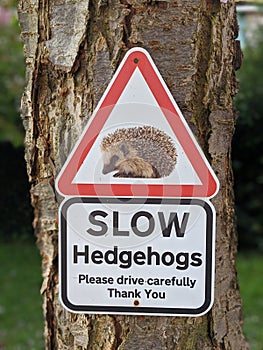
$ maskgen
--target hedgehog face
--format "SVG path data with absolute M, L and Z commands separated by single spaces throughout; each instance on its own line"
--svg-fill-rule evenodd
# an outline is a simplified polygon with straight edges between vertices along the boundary
M 119 143 L 119 144 L 109 147 L 109 149 L 103 153 L 103 158 L 104 166 L 102 172 L 104 174 L 105 174 L 118 170 L 118 165 L 119 163 L 136 155 L 134 151 L 130 148 L 128 144 L 124 142 Z
M 107 174 L 115 170 L 116 170 L 116 163 L 119 159 L 120 158 L 116 155 L 112 155 L 107 152 L 108 153 L 104 154 L 104 166 L 102 172 L 103 174 Z

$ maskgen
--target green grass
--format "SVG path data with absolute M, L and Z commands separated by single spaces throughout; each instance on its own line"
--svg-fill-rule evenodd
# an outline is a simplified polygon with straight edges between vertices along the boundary
M 237 264 L 239 284 L 243 303 L 244 325 L 244 332 L 250 344 L 251 350 L 263 350 L 263 255 L 251 252 L 246 254 L 243 253 L 238 255 Z
M 43 330 L 42 299 L 39 292 L 41 284 L 41 260 L 37 249 L 34 244 L 28 242 L 0 243 L 0 350 L 39 350 L 44 348 L 43 341 Z
M 12 243 L 0 243 L 0 350 L 44 350 L 44 345 L 43 336 L 42 299 L 39 293 L 42 280 L 41 273 L 41 260 L 37 249 L 33 243 L 29 242 L 16 242 Z M 239 281 L 243 303 L 243 311 L 245 320 L 244 325 L 244 331 L 252 350 L 263 350 L 263 256 L 255 253 L 245 254 L 243 253 L 238 255 L 237 264 Z

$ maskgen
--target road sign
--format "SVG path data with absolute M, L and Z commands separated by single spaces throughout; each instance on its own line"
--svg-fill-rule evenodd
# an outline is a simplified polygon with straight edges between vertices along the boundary
M 99 103 L 82 135 L 67 160 L 56 180 L 56 187 L 59 193 L 66 196 L 126 196 L 211 198 L 217 193 L 219 185 L 215 175 L 160 74 L 148 53 L 144 49 L 134 48 L 129 51 L 120 65 Z
M 85 313 L 128 314 L 199 316 L 207 312 L 211 307 L 213 300 L 214 266 L 214 209 L 209 201 L 198 199 L 114 198 L 74 197 L 63 202 L 60 209 L 60 298 L 64 306 L 71 311 Z

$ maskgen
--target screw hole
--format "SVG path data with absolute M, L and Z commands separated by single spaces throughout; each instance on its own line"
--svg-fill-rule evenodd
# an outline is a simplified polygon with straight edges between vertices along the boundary
M 136 65 L 139 61 L 139 59 L 137 58 L 136 59 L 135 57 L 134 62 Z
M 134 300 L 134 306 L 139 306 L 140 302 L 139 304 L 139 300 Z

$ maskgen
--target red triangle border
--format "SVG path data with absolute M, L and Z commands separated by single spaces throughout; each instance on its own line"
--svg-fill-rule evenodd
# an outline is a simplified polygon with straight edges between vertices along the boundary
M 144 49 L 138 48 L 134 48 L 127 53 L 119 68 L 115 74 L 108 88 L 102 98 L 80 140 L 75 147 L 61 171 L 56 180 L 56 188 L 59 193 L 66 196 L 81 196 L 138 197 L 145 196 L 149 197 L 210 198 L 214 196 L 218 191 L 219 185 L 218 181 L 214 173 L 200 148 L 195 140 L 193 135 L 168 89 L 148 53 Z M 84 160 L 87 156 L 110 114 L 137 67 L 138 67 L 146 82 L 167 120 L 198 176 L 202 185 L 192 184 L 140 184 L 136 183 L 128 184 L 76 184 L 72 182 Z

